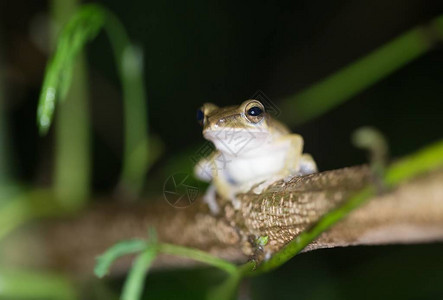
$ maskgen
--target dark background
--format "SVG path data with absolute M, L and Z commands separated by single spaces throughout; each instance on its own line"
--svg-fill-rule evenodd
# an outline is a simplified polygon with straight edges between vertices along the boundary
M 291 95 L 337 71 L 416 25 L 423 24 L 443 13 L 443 1 L 381 1 L 222 1 L 109 1 L 100 1 L 118 15 L 133 40 L 144 48 L 150 130 L 164 142 L 164 154 L 147 176 L 147 192 L 161 190 L 161 183 L 169 175 L 166 166 L 177 157 L 202 142 L 201 131 L 195 120 L 195 110 L 204 102 L 213 102 L 220 106 L 239 103 L 261 90 L 278 106 L 279 99 Z M 350 144 L 350 133 L 359 126 L 371 125 L 380 129 L 389 140 L 392 157 L 402 156 L 442 137 L 443 123 L 443 50 L 442 45 L 326 114 L 292 129 L 305 137 L 305 150 L 311 153 L 322 170 L 364 163 L 366 156 Z M 254 280 L 250 283 L 255 299 L 270 298 L 272 293 L 281 292 L 295 299 L 330 298 L 372 298 L 380 294 L 383 298 L 420 299 L 443 298 L 443 288 L 436 288 L 437 279 L 443 280 L 441 245 L 425 246 L 365 247 L 346 249 L 323 250 L 298 257 L 278 271 Z M 6 88 L 6 114 L 14 160 L 14 177 L 25 183 L 49 185 L 52 165 L 52 132 L 45 138 L 38 137 L 35 118 L 38 95 L 48 54 L 35 40 L 45 40 L 44 28 L 37 25 L 49 14 L 46 1 L 2 1 L 0 5 L 0 36 Z M 121 167 L 122 145 L 122 109 L 120 88 L 107 38 L 102 34 L 86 48 L 89 67 L 94 146 L 93 178 L 95 193 L 110 193 L 115 187 Z M 162 274 L 153 275 L 153 282 L 161 278 Z

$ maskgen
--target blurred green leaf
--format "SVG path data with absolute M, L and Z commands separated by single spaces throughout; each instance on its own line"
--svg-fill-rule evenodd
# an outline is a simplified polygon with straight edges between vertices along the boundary
M 4 95 L 3 80 L 4 76 L 3 71 L 5 67 L 3 62 L 2 47 L 0 46 L 0 185 L 5 184 L 10 180 L 11 175 L 10 173 L 12 169 L 10 164 L 11 160 L 11 152 L 9 148 L 11 146 L 7 143 L 9 140 L 8 125 L 6 121 L 6 117 L 4 105 Z M 2 40 L 1 31 L 0 34 L 0 44 L 3 45 Z
M 393 164 L 388 170 L 385 178 L 386 184 L 391 185 L 391 186 L 408 179 L 436 168 L 443 166 L 443 140 L 436 143 L 426 147 L 415 153 Z
M 432 20 L 426 26 L 419 26 L 410 30 L 349 65 L 344 67 L 335 73 L 302 91 L 284 99 L 279 103 L 282 114 L 280 118 L 289 125 L 296 125 L 302 123 L 319 116 L 337 106 L 381 80 L 412 61 L 423 55 L 433 48 L 437 41 L 443 39 L 443 15 Z
M 87 42 L 95 38 L 104 24 L 105 20 L 104 12 L 98 6 L 92 5 L 88 5 L 81 8 L 63 28 L 57 41 L 56 49 L 46 68 L 45 75 L 39 101 L 37 112 L 37 120 L 39 128 L 41 134 L 46 134 L 53 119 L 53 115 L 57 99 L 64 99 L 70 86 L 72 75 L 73 65 L 78 54 L 84 47 Z
M 82 6 L 74 15 L 63 28 L 59 36 L 54 54 L 47 66 L 37 112 L 37 120 L 40 133 L 46 134 L 51 124 L 57 100 L 64 100 L 67 92 L 70 88 L 76 58 L 85 46 L 87 42 L 95 38 L 102 28 L 109 37 L 114 56 L 116 65 L 122 84 L 123 92 L 125 141 L 124 146 L 123 169 L 119 183 L 134 194 L 139 194 L 143 183 L 144 176 L 153 160 L 149 155 L 149 144 L 147 112 L 143 73 L 143 54 L 141 49 L 131 44 L 123 25 L 110 11 L 97 4 L 88 4 Z M 70 123 L 66 114 L 60 121 L 60 128 L 71 128 L 70 124 L 63 126 L 64 123 Z M 60 182 L 69 182 L 69 174 L 64 174 L 63 170 L 59 171 Z M 60 168 L 68 168 L 66 163 L 72 155 L 64 154 L 65 158 L 61 159 Z M 69 140 L 59 145 L 56 149 L 67 149 L 59 153 L 68 153 L 70 146 L 63 147 Z M 73 194 L 65 184 L 61 184 L 60 193 L 66 190 L 66 195 Z M 64 130 L 63 135 L 68 135 Z M 78 190 L 77 186 L 74 190 Z
M 137 240 L 124 241 L 114 245 L 98 258 L 94 271 L 95 275 L 102 278 L 108 271 L 112 263 L 119 257 L 127 254 L 131 254 L 142 251 L 136 259 L 125 282 L 121 299 L 128 300 L 135 300 L 140 299 L 146 274 L 152 262 L 158 253 L 168 254 L 191 259 L 214 266 L 228 273 L 230 278 L 229 285 L 232 291 L 230 293 L 234 291 L 240 278 L 240 273 L 236 265 L 200 250 L 171 244 L 158 244 L 155 230 L 151 228 L 149 235 L 149 241 Z M 218 290 L 216 293 L 221 294 Z
M 28 190 L 24 187 L 19 186 L 15 187 L 9 186 L 9 188 L 0 188 L 0 241 L 15 229 L 20 226 L 36 218 L 58 215 L 62 215 L 63 211 L 54 198 L 50 190 L 46 189 L 36 189 Z
M 15 270 L 0 268 L 0 298 L 5 299 L 48 299 L 71 300 L 77 299 L 77 294 L 73 283 L 63 276 L 59 274 L 21 270 Z
M 369 151 L 369 156 L 371 172 L 378 178 L 382 179 L 384 177 L 385 169 L 387 164 L 388 156 L 388 144 L 384 136 L 381 132 L 374 128 L 370 127 L 361 127 L 354 131 L 351 137 L 354 146 Z M 379 184 L 383 184 L 380 181 Z M 382 188 L 381 186 L 378 188 Z

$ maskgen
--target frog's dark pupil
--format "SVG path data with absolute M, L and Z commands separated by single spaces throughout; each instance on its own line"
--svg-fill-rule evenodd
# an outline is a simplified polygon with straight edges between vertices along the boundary
M 253 107 L 251 108 L 247 111 L 248 115 L 253 116 L 259 116 L 263 112 L 261 108 L 257 107 Z
M 200 108 L 198 111 L 197 109 L 197 121 L 200 123 L 202 123 L 204 118 L 204 114 Z

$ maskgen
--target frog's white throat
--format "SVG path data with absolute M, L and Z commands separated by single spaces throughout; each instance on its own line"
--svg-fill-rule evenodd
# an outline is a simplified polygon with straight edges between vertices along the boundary
M 213 142 L 217 150 L 228 156 L 240 157 L 245 155 L 249 155 L 254 152 L 258 151 L 272 141 L 272 137 L 267 131 L 236 129 L 224 129 L 220 130 L 204 131 L 204 137 L 209 141 Z

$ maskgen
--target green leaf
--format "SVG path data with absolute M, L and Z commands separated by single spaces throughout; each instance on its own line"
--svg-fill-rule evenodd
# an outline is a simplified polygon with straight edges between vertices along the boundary
M 105 20 L 105 15 L 103 10 L 97 5 L 85 5 L 74 15 L 62 30 L 58 39 L 55 52 L 46 69 L 42 90 L 40 96 L 37 113 L 37 121 L 41 135 L 47 132 L 52 121 L 56 102 L 58 98 L 63 100 L 69 88 L 72 76 L 73 64 L 78 54 L 84 47 L 87 42 L 95 38 L 104 24 Z
M 115 62 L 122 86 L 124 110 L 124 158 L 120 184 L 124 190 L 129 190 L 135 195 L 139 194 L 143 186 L 144 176 L 155 158 L 155 153 L 151 157 L 149 152 L 150 146 L 148 132 L 148 120 L 146 94 L 143 73 L 143 53 L 142 49 L 133 45 L 129 39 L 124 27 L 115 15 L 104 7 L 96 4 L 88 4 L 82 6 L 63 28 L 59 36 L 54 53 L 47 66 L 39 101 L 37 112 L 37 121 L 40 133 L 43 135 L 47 133 L 53 120 L 55 108 L 58 100 L 63 101 L 66 97 L 69 90 L 75 88 L 71 85 L 73 76 L 74 64 L 82 49 L 86 46 L 87 42 L 94 39 L 103 28 L 109 39 Z M 65 118 L 60 119 L 60 123 L 70 123 L 64 122 Z
M 146 241 L 140 240 L 128 240 L 130 241 L 125 241 L 118 243 L 114 245 L 110 248 L 103 254 L 101 256 L 97 257 L 97 261 L 94 270 L 95 275 L 101 278 L 107 274 L 110 267 L 115 260 L 124 255 L 136 253 L 142 251 L 146 249 L 148 245 Z
M 153 245 L 148 247 L 145 251 L 138 256 L 135 261 L 125 282 L 121 298 L 123 300 L 136 300 L 140 299 L 142 294 L 144 281 L 152 262 L 155 258 L 157 254 L 157 248 Z

